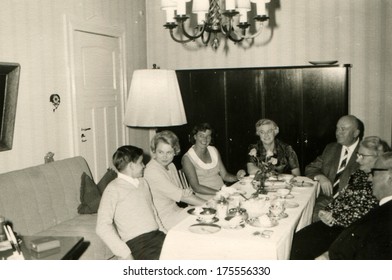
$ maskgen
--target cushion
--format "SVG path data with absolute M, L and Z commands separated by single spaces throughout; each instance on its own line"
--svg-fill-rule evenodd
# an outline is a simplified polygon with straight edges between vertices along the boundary
M 117 178 L 117 174 L 113 169 L 109 168 L 108 167 L 107 171 L 98 183 L 97 185 L 100 193 L 102 195 L 106 187 L 110 182 L 116 178 Z
M 81 177 L 80 199 L 81 203 L 78 207 L 78 213 L 81 214 L 90 214 L 97 213 L 101 197 L 101 195 L 97 186 L 91 178 L 84 172 Z
M 81 178 L 80 199 L 81 203 L 78 207 L 78 214 L 90 214 L 97 213 L 99 206 L 100 200 L 103 193 L 108 184 L 117 177 L 117 173 L 112 169 L 108 167 L 107 171 L 98 183 L 99 184 L 95 184 L 93 180 L 85 173 L 83 173 Z

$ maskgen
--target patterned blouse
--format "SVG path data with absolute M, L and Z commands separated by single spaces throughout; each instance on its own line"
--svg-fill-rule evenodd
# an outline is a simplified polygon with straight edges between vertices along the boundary
M 260 140 L 255 144 L 250 145 L 248 149 L 248 162 L 253 163 L 257 166 L 260 167 L 261 162 L 268 162 L 272 169 L 279 173 L 284 173 L 291 174 L 291 170 L 299 167 L 299 163 L 298 158 L 295 152 L 291 146 L 275 138 L 275 149 L 273 155 L 268 155 L 265 149 L 261 140 Z
M 368 181 L 368 174 L 361 170 L 358 170 L 350 176 L 348 185 L 344 188 L 342 190 L 336 198 L 326 206 L 325 210 L 332 213 L 332 215 L 335 220 L 335 225 L 346 227 L 359 219 L 372 209 L 378 206 L 378 201 L 372 194 L 372 182 Z

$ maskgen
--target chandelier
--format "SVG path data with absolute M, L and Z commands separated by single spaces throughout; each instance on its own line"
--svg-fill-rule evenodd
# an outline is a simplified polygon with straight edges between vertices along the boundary
M 193 0 L 192 3 L 192 13 L 196 14 L 197 19 L 197 23 L 192 32 L 187 31 L 185 23 L 190 17 L 186 12 L 186 5 L 190 0 L 161 0 L 161 9 L 166 11 L 166 24 L 163 26 L 170 31 L 171 38 L 178 43 L 186 43 L 200 38 L 203 44 L 207 46 L 211 40 L 211 45 L 215 50 L 219 47 L 220 41 L 218 35 L 220 34 L 235 43 L 239 43 L 245 39 L 252 39 L 261 34 L 263 27 L 263 22 L 269 19 L 266 13 L 265 4 L 271 0 Z M 250 34 L 249 28 L 251 25 L 248 21 L 248 14 L 252 9 L 251 1 L 256 7 L 256 15 L 253 19 L 256 24 L 256 29 L 254 33 Z M 175 37 L 174 30 L 178 30 L 179 38 Z

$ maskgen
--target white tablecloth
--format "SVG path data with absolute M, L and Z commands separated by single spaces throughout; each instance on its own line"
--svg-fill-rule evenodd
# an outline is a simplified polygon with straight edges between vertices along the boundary
M 319 187 L 317 183 L 312 181 L 314 187 L 294 187 L 291 192 L 295 197 L 287 200 L 299 203 L 299 207 L 286 209 L 288 217 L 280 220 L 278 225 L 272 228 L 254 227 L 246 224 L 244 228 L 238 229 L 227 229 L 222 227 L 220 231 L 210 234 L 199 234 L 190 232 L 188 228 L 192 225 L 197 223 L 197 216 L 191 215 L 171 229 L 167 234 L 161 253 L 160 259 L 173 260 L 184 260 L 197 259 L 202 260 L 243 259 L 266 259 L 270 260 L 277 259 L 289 259 L 293 233 L 301 229 L 311 223 L 312 214 Z M 250 183 L 243 185 L 236 183 L 233 187 L 242 189 L 246 191 L 246 196 L 250 196 L 254 191 Z M 264 238 L 257 234 L 253 234 L 264 230 L 272 230 L 273 232 L 270 238 Z M 223 225 L 225 221 L 219 221 L 215 224 Z M 311 179 L 299 177 L 300 180 L 309 180 Z

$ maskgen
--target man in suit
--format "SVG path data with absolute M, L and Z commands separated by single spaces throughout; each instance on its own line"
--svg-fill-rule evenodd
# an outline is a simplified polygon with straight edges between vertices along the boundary
M 321 193 L 316 201 L 313 214 L 313 222 L 320 220 L 318 219 L 319 211 L 324 209 L 325 207 L 340 190 L 347 185 L 350 175 L 358 169 L 358 164 L 356 161 L 356 156 L 359 146 L 358 144 L 362 137 L 364 132 L 364 128 L 363 124 L 359 119 L 352 115 L 347 115 L 340 118 L 336 126 L 336 136 L 337 142 L 330 143 L 325 148 L 321 156 L 319 156 L 305 168 L 305 176 L 315 180 L 319 181 L 321 188 Z
M 387 259 L 392 260 L 392 152 L 387 152 L 378 159 L 372 169 L 372 175 L 371 179 L 373 183 L 372 189 L 374 195 L 379 201 L 379 206 L 369 212 L 359 220 L 344 230 L 332 244 L 327 255 L 331 259 L 346 259 L 350 260 L 359 259 L 373 260 Z

